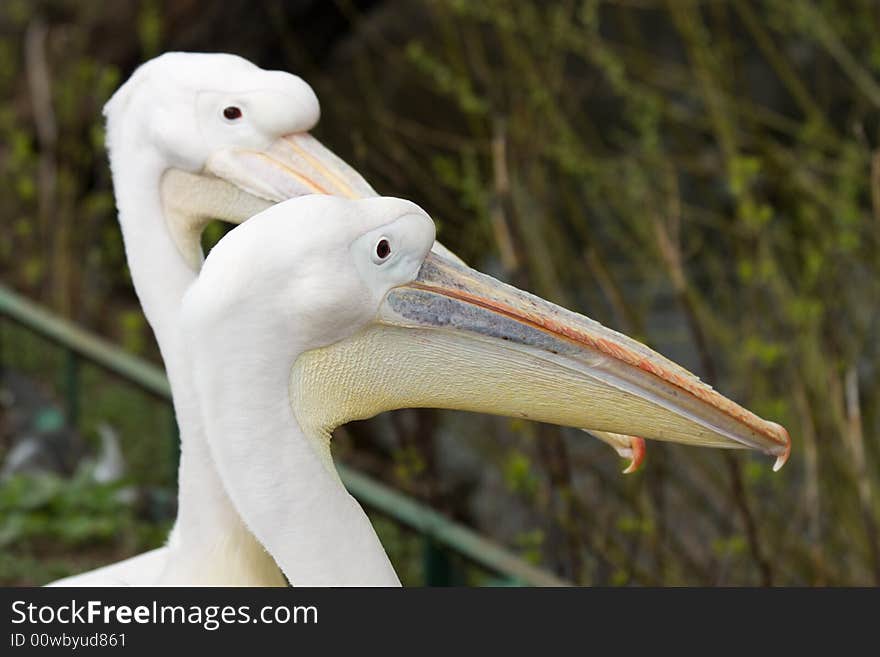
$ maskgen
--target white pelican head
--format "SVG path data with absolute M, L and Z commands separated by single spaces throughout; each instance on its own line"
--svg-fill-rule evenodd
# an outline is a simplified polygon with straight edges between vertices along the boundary
M 299 77 L 282 71 L 266 71 L 236 55 L 169 52 L 143 64 L 106 104 L 107 142 L 115 179 L 122 176 L 120 159 L 150 162 L 161 179 L 161 196 L 172 239 L 194 271 L 202 264 L 198 238 L 207 220 L 220 218 L 237 224 L 274 202 L 305 194 L 321 193 L 353 197 L 371 196 L 376 194 L 356 171 L 308 134 L 320 118 L 319 101 L 310 86 Z M 141 185 L 145 185 L 145 172 L 127 166 Z

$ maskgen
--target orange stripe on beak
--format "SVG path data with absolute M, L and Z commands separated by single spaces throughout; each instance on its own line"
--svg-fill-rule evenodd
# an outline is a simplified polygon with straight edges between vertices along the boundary
M 624 344 L 591 334 L 579 327 L 555 321 L 552 318 L 522 311 L 497 301 L 469 293 L 464 290 L 432 285 L 414 281 L 410 286 L 471 304 L 528 325 L 569 341 L 581 347 L 587 347 L 654 376 L 663 382 L 678 388 L 701 402 L 708 404 L 737 422 L 741 422 L 757 433 L 769 439 L 783 449 L 779 454 L 773 470 L 781 468 L 788 459 L 791 449 L 791 439 L 786 429 L 778 424 L 764 420 L 716 391 L 682 368 L 665 367 Z

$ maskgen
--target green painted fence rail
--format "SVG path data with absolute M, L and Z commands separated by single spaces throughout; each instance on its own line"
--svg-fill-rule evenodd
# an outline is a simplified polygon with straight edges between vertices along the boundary
M 338 469 L 347 488 L 362 504 L 419 534 L 423 538 L 426 584 L 454 584 L 448 553 L 456 554 L 499 576 L 506 582 L 532 586 L 565 586 L 569 583 L 546 571 L 530 564 L 508 550 L 414 499 L 391 488 L 357 470 L 340 465 Z M 66 410 L 71 423 L 75 425 L 79 414 L 79 361 L 84 360 L 98 366 L 150 394 L 171 404 L 170 386 L 162 369 L 128 353 L 112 343 L 88 332 L 0 284 L 0 318 L 7 319 L 62 347 L 65 352 Z M 172 449 L 177 449 L 176 429 L 171 437 Z

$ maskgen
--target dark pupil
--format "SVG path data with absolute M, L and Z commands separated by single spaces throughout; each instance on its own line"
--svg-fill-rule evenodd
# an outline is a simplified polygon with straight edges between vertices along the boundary
M 224 108 L 223 113 L 224 117 L 229 120 L 234 120 L 239 118 L 243 115 L 241 111 L 238 107 L 232 106 Z
M 388 240 L 383 239 L 378 242 L 376 249 L 376 253 L 379 258 L 384 259 L 390 255 L 391 249 Z

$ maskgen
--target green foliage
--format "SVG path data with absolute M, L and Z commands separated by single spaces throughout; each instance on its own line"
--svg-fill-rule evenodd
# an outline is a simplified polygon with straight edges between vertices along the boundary
M 417 69 L 429 77 L 439 92 L 453 99 L 462 112 L 469 115 L 484 115 L 488 111 L 485 102 L 475 94 L 471 87 L 469 78 L 458 76 L 450 67 L 430 54 L 419 42 L 414 41 L 409 43 L 406 49 L 406 55 Z
M 138 16 L 138 33 L 144 60 L 148 59 L 153 57 L 160 53 L 162 24 L 161 10 L 158 2 L 150 1 L 142 3 L 140 12 Z
M 536 565 L 542 563 L 543 559 L 543 551 L 546 538 L 544 533 L 540 528 L 527 531 L 521 532 L 516 537 L 515 542 L 523 558 Z
M 880 185 L 878 140 L 876 64 L 871 54 L 878 51 L 876 2 L 787 3 L 780 0 L 732 0 L 720 2 L 441 2 L 430 3 L 430 25 L 398 42 L 389 37 L 380 52 L 357 51 L 362 59 L 404 55 L 411 68 L 394 72 L 400 88 L 430 96 L 432 103 L 388 95 L 357 109 L 373 149 L 387 152 L 399 144 L 422 155 L 429 185 L 412 172 L 410 193 L 444 215 L 446 244 L 465 254 L 488 224 L 500 256 L 499 223 L 511 238 L 514 258 L 505 257 L 503 275 L 673 353 L 690 354 L 690 366 L 726 394 L 789 428 L 796 444 L 789 470 L 772 477 L 761 460 L 735 459 L 744 490 L 737 493 L 716 455 L 667 450 L 669 473 L 623 486 L 608 474 L 590 486 L 581 442 L 565 441 L 568 458 L 577 461 L 575 483 L 568 482 L 551 450 L 537 449 L 511 424 L 508 433 L 519 437 L 492 455 L 507 488 L 548 520 L 545 526 L 567 537 L 544 545 L 546 558 L 576 566 L 580 557 L 599 573 L 611 562 L 609 582 L 659 581 L 705 581 L 696 564 L 723 557 L 730 582 L 811 581 L 846 571 L 851 582 L 875 581 L 871 518 L 877 518 L 878 402 L 876 329 L 880 304 Z M 776 553 L 768 567 L 757 565 L 783 535 L 818 544 L 817 552 Z M 686 555 L 693 549 L 670 538 L 704 522 L 711 528 L 694 562 Z M 856 470 L 850 466 L 852 440 L 861 440 L 868 457 L 867 481 L 856 485 Z M 842 381 L 847 372 L 856 372 L 859 417 Z M 673 330 L 660 328 L 651 316 L 659 307 L 676 315 Z M 406 122 L 406 131 L 380 119 L 390 104 Z M 454 206 L 478 210 L 467 221 L 446 210 Z M 333 78 L 337 113 L 350 121 Z M 661 492 L 673 491 L 674 506 L 661 507 Z M 381 180 L 385 167 L 373 163 L 371 173 Z M 550 475 L 551 491 L 536 484 Z M 475 265 L 493 260 L 477 252 Z M 578 556 L 571 544 L 589 544 Z
M 76 572 L 78 567 L 71 561 L 71 555 L 102 553 L 132 553 L 162 544 L 168 526 L 144 522 L 136 517 L 133 507 L 122 499 L 123 484 L 101 484 L 94 481 L 87 469 L 81 469 L 72 479 L 64 479 L 51 475 L 17 475 L 0 483 L 0 550 L 4 554 L 0 561 L 0 580 L 9 583 L 41 583 Z M 38 560 L 30 555 L 41 555 Z
M 512 450 L 508 455 L 503 466 L 504 479 L 506 484 L 511 491 L 529 498 L 533 498 L 536 494 L 538 490 L 539 482 L 532 468 L 531 461 L 527 455 L 517 450 Z
M 410 484 L 417 479 L 425 472 L 426 466 L 424 457 L 414 446 L 407 446 L 394 451 L 393 456 L 395 478 L 404 485 Z
M 92 542 L 108 541 L 122 531 L 129 529 L 132 519 L 130 510 L 118 500 L 119 486 L 97 485 L 87 473 L 83 472 L 68 481 L 50 475 L 38 476 L 16 476 L 5 481 L 0 488 L 0 515 L 3 519 L 0 529 L 0 546 L 7 547 L 16 543 L 20 546 L 49 541 L 58 541 L 63 545 L 75 547 Z

